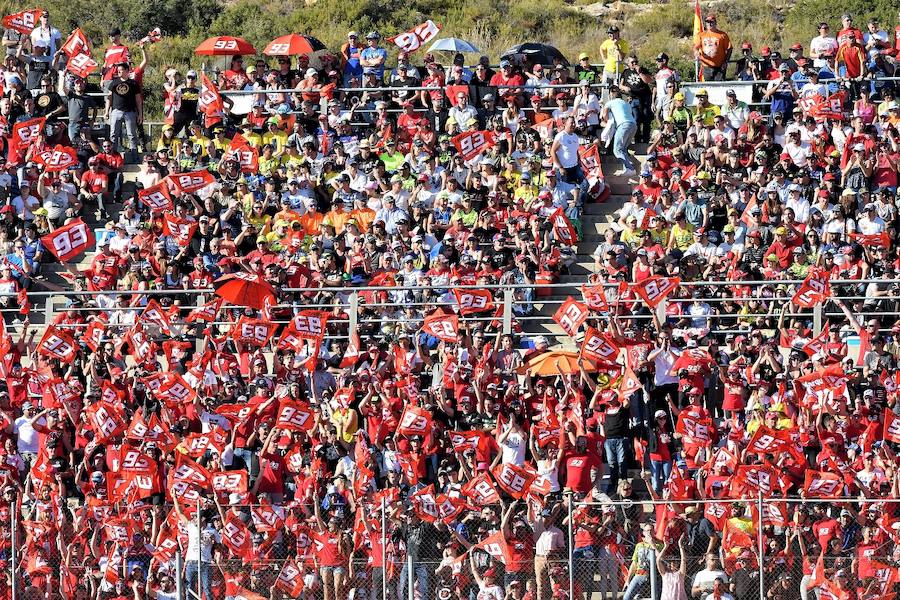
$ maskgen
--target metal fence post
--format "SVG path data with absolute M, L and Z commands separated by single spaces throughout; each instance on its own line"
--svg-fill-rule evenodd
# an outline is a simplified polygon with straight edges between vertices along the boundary
M 201 573 L 202 569 L 202 532 L 201 509 L 201 499 L 198 497 L 197 504 L 197 514 L 196 518 L 197 532 L 197 596 L 198 600 L 203 600 L 202 585 L 202 577 Z
M 11 531 L 11 547 L 10 562 L 11 584 L 11 600 L 17 600 L 17 564 L 18 560 L 17 541 L 17 526 L 18 516 L 16 513 L 16 504 L 14 501 L 10 507 Z
M 382 567 L 381 584 L 382 590 L 382 600 L 387 600 L 387 557 L 386 542 L 387 538 L 386 533 L 386 512 L 385 501 L 382 497 L 381 506 L 381 539 Z
M 503 293 L 503 310 L 502 331 L 504 335 L 510 335 L 512 332 L 512 320 L 513 288 L 504 288 Z
M 758 514 L 757 533 L 758 555 L 759 577 L 759 592 L 760 598 L 765 598 L 764 571 L 764 547 L 762 530 L 763 512 L 763 501 L 762 492 L 760 490 L 758 496 Z
M 348 312 L 349 322 L 348 326 L 349 328 L 349 335 L 350 339 L 353 339 L 353 335 L 357 333 L 358 325 L 359 296 L 357 291 L 353 291 L 350 295 L 349 300 L 349 308 Z
M 574 599 L 574 581 L 575 577 L 574 570 L 574 538 L 573 515 L 573 495 L 569 492 L 567 503 L 568 518 L 567 522 L 568 544 L 568 564 L 569 562 L 568 576 L 569 598 Z
M 415 600 L 414 587 L 414 576 L 412 555 L 409 550 L 408 541 L 407 539 L 407 549 L 406 547 L 407 554 L 406 558 L 407 574 L 407 588 L 408 600 Z M 424 600 L 428 599 L 420 599 Z
M 46 327 L 52 324 L 54 316 L 54 294 L 50 294 L 45 297 L 45 306 L 44 323 Z
M 658 595 L 657 576 L 657 564 L 656 549 L 651 547 L 650 552 L 650 596 L 651 600 L 656 600 L 660 597 Z
M 176 600 L 184 600 L 183 583 L 182 574 L 184 566 L 183 565 L 183 559 L 180 548 L 177 548 L 175 555 L 175 571 L 176 575 L 175 579 L 176 587 Z
M 822 331 L 823 310 L 821 302 L 813 307 L 813 331 L 816 336 Z

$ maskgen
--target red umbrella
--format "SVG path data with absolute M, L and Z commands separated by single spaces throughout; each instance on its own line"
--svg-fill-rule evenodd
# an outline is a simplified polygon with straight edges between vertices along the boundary
M 293 33 L 276 38 L 271 41 L 262 52 L 266 55 L 273 56 L 308 54 L 327 48 L 322 42 L 313 37 Z
M 195 54 L 202 55 L 218 56 L 229 55 L 249 55 L 256 54 L 255 48 L 248 42 L 242 38 L 229 36 L 216 36 L 208 39 L 201 43 L 195 50 Z
M 257 275 L 244 272 L 239 272 L 225 275 L 214 281 L 215 294 L 234 305 L 251 307 L 260 310 L 265 309 L 267 297 L 270 305 L 275 305 L 275 292 L 270 284 Z

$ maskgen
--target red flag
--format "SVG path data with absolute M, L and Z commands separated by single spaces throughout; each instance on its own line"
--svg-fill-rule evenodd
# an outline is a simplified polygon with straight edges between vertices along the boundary
M 198 110 L 206 116 L 207 126 L 219 122 L 224 114 L 224 103 L 218 90 L 214 83 L 210 81 L 205 73 L 201 73 L 201 89 L 198 101 Z
M 54 326 L 48 326 L 37 347 L 38 354 L 53 359 L 57 359 L 64 363 L 70 363 L 74 360 L 78 347 L 72 335 L 67 331 Z
M 473 547 L 480 549 L 504 565 L 508 565 L 512 563 L 513 557 L 504 536 L 502 532 L 499 531 L 485 538 Z
M 17 163 L 27 147 L 34 141 L 44 129 L 46 121 L 46 117 L 39 117 L 15 123 L 12 128 L 9 144 L 10 162 Z
M 287 560 L 280 571 L 275 583 L 275 588 L 285 593 L 289 597 L 296 598 L 300 596 L 304 588 L 304 573 L 298 567 L 293 560 Z
M 651 309 L 656 307 L 660 302 L 674 291 L 679 286 L 681 281 L 679 277 L 667 277 L 653 276 L 639 283 L 630 286 L 633 291 L 638 294 Z
M 174 481 L 180 481 L 196 485 L 205 488 L 211 483 L 211 474 L 206 468 L 200 465 L 184 454 L 178 452 L 176 455 L 176 464 L 172 476 Z
M 164 233 L 172 237 L 179 246 L 187 246 L 190 242 L 198 225 L 197 221 L 180 218 L 166 212 L 163 216 L 164 221 L 163 228 Z
M 493 298 L 490 290 L 472 289 L 461 290 L 454 287 L 453 292 L 459 306 L 459 313 L 464 316 L 470 314 L 491 310 L 494 308 Z
M 841 476 L 834 473 L 811 470 L 807 470 L 804 483 L 805 498 L 834 498 L 840 496 L 843 490 L 844 482 Z
M 828 322 L 820 333 L 804 345 L 802 349 L 804 353 L 811 357 L 818 353 L 824 353 L 830 336 L 830 324 Z
M 586 321 L 590 314 L 589 308 L 584 304 L 575 300 L 570 295 L 552 317 L 556 321 L 570 337 L 575 337 L 582 324 Z
M 592 175 L 602 177 L 602 165 L 600 157 L 598 145 L 595 143 L 588 146 L 583 146 L 579 148 L 578 155 L 581 168 L 586 175 Z
M 747 452 L 757 454 L 777 453 L 788 449 L 790 445 L 790 440 L 789 435 L 785 435 L 786 431 L 777 431 L 764 425 L 760 425 L 751 438 L 747 447 Z
M 45 150 L 37 155 L 35 158 L 36 163 L 43 166 L 45 172 L 60 172 L 80 163 L 74 148 L 67 146 L 57 145 L 52 148 Z
M 866 234 L 850 233 L 849 235 L 850 239 L 856 241 L 862 246 L 888 248 L 891 246 L 891 242 L 889 234 L 884 231 L 877 234 Z
M 215 177 L 207 170 L 202 169 L 189 172 L 169 174 L 166 178 L 179 192 L 184 193 L 191 194 L 196 192 L 215 182 Z
M 465 161 L 469 161 L 478 156 L 495 144 L 494 134 L 490 131 L 467 131 L 457 135 L 452 138 L 452 142 Z
M 85 412 L 88 418 L 87 421 L 94 433 L 96 440 L 101 443 L 107 443 L 126 430 L 127 422 L 123 413 L 118 408 L 107 402 L 101 400 L 86 408 Z
M 358 335 L 355 331 L 350 334 L 348 346 L 346 350 L 339 366 L 342 369 L 354 366 L 358 360 L 361 354 L 361 343 Z
M 604 286 L 601 285 L 589 286 L 582 285 L 581 289 L 584 303 L 593 311 L 602 312 L 609 312 L 609 305 L 606 296 Z
M 247 525 L 238 517 L 229 510 L 223 523 L 221 532 L 223 544 L 229 548 L 236 557 L 244 559 L 250 559 L 253 553 L 251 533 Z
M 682 439 L 685 444 L 702 446 L 712 443 L 712 429 L 713 425 L 711 420 L 707 418 L 701 419 L 695 418 L 686 411 L 682 411 L 678 417 L 675 431 L 682 435 Z
M 585 333 L 580 352 L 582 357 L 591 360 L 610 363 L 615 362 L 620 352 L 620 348 L 609 334 L 603 333 L 592 327 L 588 327 Z
M 172 210 L 174 207 L 169 191 L 169 187 L 165 180 L 163 180 L 150 187 L 138 190 L 137 195 L 138 200 L 152 211 L 157 212 Z
M 490 478 L 486 474 L 482 472 L 469 481 L 462 487 L 461 491 L 463 495 L 471 499 L 476 505 L 483 506 L 496 504 L 500 502 L 500 495 Z
M 619 397 L 624 400 L 642 388 L 640 381 L 630 367 L 626 366 L 619 385 L 618 390 Z
M 237 341 L 250 346 L 262 347 L 266 345 L 274 333 L 278 325 L 270 321 L 249 318 L 245 316 L 241 316 L 235 324 L 231 332 L 231 337 Z
M 24 289 L 19 290 L 18 295 L 19 313 L 23 315 L 28 315 L 30 311 L 31 307 L 30 303 L 28 299 L 28 293 L 26 288 L 22 288 Z
M 440 340 L 450 343 L 456 343 L 459 341 L 458 330 L 458 317 L 455 315 L 449 315 L 438 310 L 424 319 L 422 330 L 425 333 Z
M 828 277 L 828 273 L 823 270 L 813 268 L 791 299 L 792 303 L 805 308 L 811 308 L 821 303 L 831 296 Z
M 258 163 L 259 157 L 258 150 L 250 144 L 242 135 L 238 133 L 234 136 L 230 145 L 226 159 L 232 159 L 237 160 L 240 164 L 241 171 L 244 173 L 255 173 L 258 169 Z
M 298 400 L 293 400 L 283 399 L 280 404 L 280 408 L 275 426 L 293 431 L 310 431 L 315 425 L 315 413 L 308 403 Z
M 93 232 L 82 220 L 78 218 L 55 230 L 43 236 L 41 242 L 59 261 L 64 263 L 69 261 L 92 246 L 95 240 Z
M 502 463 L 493 468 L 491 472 L 500 487 L 511 496 L 520 499 L 526 495 L 532 483 L 537 476 L 534 472 L 510 463 Z
M 406 407 L 400 419 L 400 423 L 397 432 L 402 435 L 409 436 L 413 436 L 418 435 L 423 437 L 430 433 L 432 428 L 432 419 L 429 412 L 421 408 L 411 405 Z
M 396 45 L 402 50 L 408 53 L 414 52 L 435 38 L 441 30 L 441 26 L 430 19 L 423 23 L 406 32 L 387 38 L 387 41 Z
M 843 107 L 846 95 L 844 91 L 840 91 L 822 99 L 810 112 L 813 117 L 819 120 L 830 119 L 842 119 L 844 114 Z
M 38 25 L 42 9 L 37 8 L 14 13 L 3 17 L 2 24 L 6 29 L 13 29 L 24 34 L 30 34 L 34 28 Z
M 63 51 L 69 58 L 81 54 L 91 55 L 91 46 L 89 40 L 80 28 L 75 28 L 70 34 L 62 46 Z
M 895 415 L 891 409 L 885 408 L 884 415 L 883 439 L 895 443 L 900 443 L 900 416 Z
M 88 53 L 80 53 L 73 56 L 66 62 L 66 70 L 80 78 L 85 79 L 92 73 L 98 69 L 99 65 Z
M 210 322 L 214 322 L 225 299 L 217 296 L 202 305 L 192 310 L 185 319 L 186 322 L 203 321 Z
M 550 217 L 550 222 L 553 228 L 554 235 L 561 244 L 569 246 L 575 246 L 578 242 L 577 231 L 574 226 L 564 212 L 562 208 L 557 208 L 555 212 Z

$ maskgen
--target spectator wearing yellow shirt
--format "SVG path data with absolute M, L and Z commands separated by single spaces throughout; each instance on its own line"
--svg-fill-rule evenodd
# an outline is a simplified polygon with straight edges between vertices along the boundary
M 631 216 L 627 219 L 625 228 L 621 231 L 620 240 L 621 242 L 628 245 L 632 249 L 638 247 L 642 242 L 642 231 L 638 226 L 637 216 Z
M 520 200 L 527 206 L 536 199 L 539 189 L 531 182 L 531 174 L 528 172 L 524 172 L 519 177 L 519 183 L 515 188 L 513 195 L 514 202 Z
M 684 251 L 688 249 L 693 242 L 693 238 L 694 226 L 687 222 L 684 212 L 680 212 L 676 215 L 675 222 L 672 228 L 667 246 L 667 251 L 675 248 Z
M 218 151 L 223 154 L 227 152 L 230 147 L 231 140 L 225 136 L 225 127 L 218 125 L 212 128 L 212 133 L 213 137 L 212 141 Z
M 271 117 L 267 122 L 267 131 L 262 135 L 263 144 L 271 144 L 274 149 L 274 153 L 277 157 L 282 155 L 287 144 L 288 133 L 280 129 L 280 121 L 278 117 Z
M 275 155 L 274 148 L 271 144 L 265 144 L 262 148 L 262 154 L 259 158 L 258 164 L 259 166 L 259 173 L 267 177 L 272 177 L 281 165 L 281 161 L 279 156 Z
M 464 194 L 459 208 L 455 211 L 451 217 L 451 223 L 462 222 L 464 226 L 470 229 L 474 226 L 478 218 L 478 211 L 473 208 L 472 198 L 468 194 Z
M 702 123 L 705 127 L 713 127 L 715 118 L 721 114 L 720 108 L 708 102 L 708 92 L 704 89 L 700 89 L 695 94 L 697 102 L 695 109 L 694 121 Z
M 190 133 L 185 143 L 192 144 L 195 148 L 199 147 L 200 152 L 198 156 L 202 157 L 206 156 L 206 148 L 207 142 L 211 140 L 203 134 L 203 130 L 199 121 L 193 121 L 190 125 Z
M 254 131 L 253 124 L 245 121 L 241 126 L 241 130 L 240 134 L 252 147 L 259 148 L 263 145 L 262 136 Z
M 602 42 L 600 46 L 600 60 L 603 64 L 602 83 L 616 83 L 623 66 L 623 62 L 630 51 L 630 47 L 628 43 L 620 38 L 620 31 L 618 27 L 614 25 L 610 25 L 607 30 L 607 39 Z M 604 97 L 607 88 L 604 88 Z

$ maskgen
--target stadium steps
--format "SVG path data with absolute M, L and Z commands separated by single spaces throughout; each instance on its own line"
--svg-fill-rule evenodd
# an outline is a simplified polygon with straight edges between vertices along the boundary
M 580 300 L 580 287 L 594 271 L 594 263 L 593 252 L 602 241 L 610 220 L 616 220 L 615 213 L 627 202 L 636 180 L 636 176 L 627 177 L 611 175 L 621 167 L 619 161 L 610 156 L 602 156 L 602 163 L 606 182 L 612 193 L 603 203 L 591 203 L 586 205 L 581 218 L 581 239 L 577 247 L 576 261 L 570 268 L 568 274 L 561 275 L 558 283 L 569 284 L 566 288 L 554 288 L 551 295 L 536 298 L 534 303 L 535 311 L 530 319 L 523 320 L 523 328 L 526 334 L 534 336 L 541 335 L 545 336 L 551 344 L 573 348 L 575 343 L 552 318 L 559 306 L 570 295 Z M 635 151 L 635 156 L 642 165 L 645 158 L 646 147 L 640 144 Z M 643 486 L 642 482 L 635 485 Z
M 48 320 L 66 308 L 66 303 L 72 288 L 72 280 L 63 275 L 70 273 L 66 265 L 55 262 L 42 265 L 42 278 L 34 280 L 32 290 L 40 292 L 58 292 L 49 297 L 35 297 L 31 300 L 33 308 L 30 314 L 31 324 L 40 326 L 37 335 L 39 339 Z M 126 164 L 123 170 L 123 188 L 122 197 L 127 199 L 133 194 L 135 179 L 140 167 L 136 164 Z M 107 222 L 97 219 L 98 211 L 96 206 L 86 206 L 82 213 L 82 219 L 93 230 L 102 229 Z M 67 265 L 81 271 L 88 269 L 96 253 L 89 251 L 80 256 L 77 261 Z M 122 208 L 122 203 L 107 203 L 105 207 L 111 221 L 116 221 Z M 49 308 L 45 302 L 45 298 L 49 301 Z

